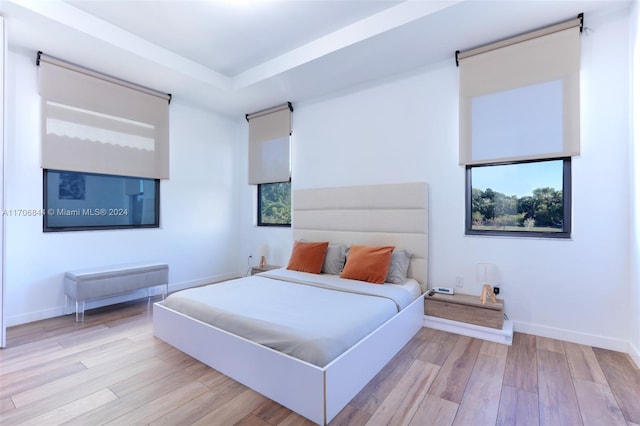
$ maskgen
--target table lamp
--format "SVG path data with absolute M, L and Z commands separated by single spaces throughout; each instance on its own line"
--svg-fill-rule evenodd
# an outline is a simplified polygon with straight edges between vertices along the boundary
M 266 256 L 268 253 L 268 246 L 265 244 L 258 246 L 258 251 L 260 256 L 260 260 L 258 265 L 260 268 L 264 268 L 267 264 L 266 260 Z
M 476 281 L 483 283 L 482 293 L 481 291 L 480 299 L 483 304 L 486 303 L 487 295 L 488 295 L 492 303 L 497 303 L 491 284 L 495 284 L 498 280 L 497 275 L 498 277 L 497 265 L 490 263 L 476 263 Z

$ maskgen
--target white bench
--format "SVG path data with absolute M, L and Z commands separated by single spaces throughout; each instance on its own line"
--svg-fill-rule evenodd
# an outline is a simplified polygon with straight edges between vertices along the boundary
M 163 301 L 168 292 L 168 265 L 160 263 L 139 264 L 119 265 L 66 272 L 64 280 L 65 297 L 65 313 L 67 309 L 69 299 L 75 300 L 76 322 L 82 322 L 84 318 L 85 301 L 121 295 L 146 288 L 149 297 L 149 288 L 164 285 L 162 292 Z

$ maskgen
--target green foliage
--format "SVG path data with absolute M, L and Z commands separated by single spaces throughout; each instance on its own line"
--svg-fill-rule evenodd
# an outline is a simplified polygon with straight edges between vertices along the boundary
M 261 208 L 261 218 L 260 223 L 266 224 L 291 225 L 291 186 L 290 182 L 279 182 L 281 183 L 260 184 Z
M 488 188 L 483 191 L 476 188 L 472 188 L 471 203 L 472 224 L 475 229 L 508 229 L 538 230 L 542 228 L 549 229 L 563 229 L 563 192 L 547 187 L 533 190 L 532 195 L 518 198 L 514 195 L 508 196 Z

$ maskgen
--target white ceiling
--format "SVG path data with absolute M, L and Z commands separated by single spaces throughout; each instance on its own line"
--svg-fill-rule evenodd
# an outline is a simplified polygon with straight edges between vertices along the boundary
M 0 0 L 0 12 L 7 20 L 10 49 L 31 52 L 34 58 L 38 51 L 171 94 L 178 99 L 233 117 L 290 101 L 294 104 L 367 84 L 390 76 L 419 70 L 444 60 L 454 60 L 454 52 L 572 18 L 583 11 L 587 27 L 590 14 L 629 6 L 630 0 L 579 1 L 503 0 L 225 0 L 75 0 L 65 1 L 35 0 Z

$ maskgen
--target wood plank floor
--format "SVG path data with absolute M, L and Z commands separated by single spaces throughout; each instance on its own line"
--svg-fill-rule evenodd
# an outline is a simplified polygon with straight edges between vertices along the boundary
M 76 324 L 72 315 L 11 327 L 7 332 L 7 348 L 0 351 L 0 424 L 5 425 L 96 425 L 100 424 L 123 425 L 309 425 L 309 421 L 182 353 L 152 336 L 151 308 L 144 300 L 86 311 L 84 324 Z M 640 371 L 626 354 L 529 335 L 515 333 L 512 347 L 424 328 L 403 349 L 349 404 L 330 424 L 339 425 L 640 425 Z

